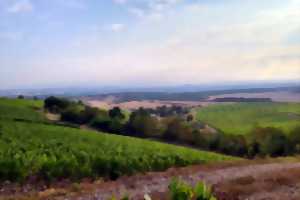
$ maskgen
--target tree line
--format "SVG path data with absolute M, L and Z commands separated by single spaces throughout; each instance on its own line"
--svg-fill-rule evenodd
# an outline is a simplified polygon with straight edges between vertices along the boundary
M 289 134 L 284 133 L 281 129 L 273 127 L 255 127 L 248 133 L 244 135 L 231 135 L 225 134 L 219 131 L 215 133 L 207 133 L 198 128 L 204 126 L 193 120 L 193 116 L 188 114 L 189 112 L 185 108 L 173 107 L 160 107 L 156 109 L 148 109 L 140 108 L 130 113 L 128 119 L 120 108 L 116 107 L 109 110 L 103 110 L 85 105 L 80 101 L 71 101 L 66 99 L 54 97 L 48 97 L 45 101 L 44 108 L 50 112 L 60 114 L 63 121 L 80 125 L 84 124 L 94 128 L 100 131 L 116 134 L 145 138 L 153 138 L 168 142 L 191 145 L 198 148 L 206 150 L 219 152 L 231 155 L 252 158 L 258 156 L 281 156 L 292 155 L 300 152 L 300 127 L 291 130 Z

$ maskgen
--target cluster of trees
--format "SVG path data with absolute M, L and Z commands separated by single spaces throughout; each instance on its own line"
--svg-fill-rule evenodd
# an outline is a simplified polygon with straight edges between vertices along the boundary
M 125 116 L 120 109 L 116 107 L 108 111 L 92 107 L 85 105 L 80 101 L 72 101 L 65 99 L 51 96 L 45 99 L 44 108 L 50 112 L 54 113 L 61 114 L 61 120 L 63 121 L 81 125 L 86 124 L 100 130 L 109 132 L 116 133 L 120 132 L 122 128 Z
M 25 97 L 25 96 L 21 94 L 16 97 L 19 99 L 23 99 L 28 98 L 30 97 Z M 40 99 L 36 96 L 33 96 L 32 98 L 33 100 L 37 100 Z
M 260 157 L 270 156 L 272 157 L 292 155 L 300 153 L 300 127 L 297 127 L 292 130 L 288 134 L 283 132 L 281 129 L 273 127 L 254 127 L 248 134 L 244 135 L 229 135 L 221 133 L 211 134 L 200 134 L 195 135 L 194 141 L 195 145 L 201 148 L 221 152 L 227 154 L 232 155 L 251 158 L 259 156 Z
M 225 97 L 221 98 L 216 98 L 211 101 L 218 102 L 272 102 L 272 99 L 270 98 L 252 98 L 236 97 Z
M 82 104 L 82 102 L 74 102 L 54 97 L 50 97 L 45 100 L 45 108 L 51 112 L 60 113 L 63 121 L 79 124 L 86 124 L 98 130 L 123 135 L 146 138 L 154 138 L 169 142 L 173 142 L 191 145 L 202 149 L 219 152 L 231 155 L 246 157 L 265 156 L 280 156 L 291 155 L 296 153 L 300 153 L 300 127 L 294 129 L 288 135 L 278 128 L 268 127 L 256 127 L 249 133 L 245 135 L 228 135 L 220 132 L 214 133 L 209 133 L 203 132 L 193 120 L 193 116 L 188 114 L 182 117 L 182 113 L 187 111 L 178 111 L 177 113 L 178 108 L 174 107 L 172 109 L 168 108 L 169 114 L 165 113 L 166 108 L 161 107 L 156 110 L 140 108 L 132 112 L 128 120 L 125 120 L 125 116 L 120 108 L 116 107 L 108 111 L 90 107 Z M 156 117 L 166 115 L 166 117 Z
M 44 108 L 49 111 L 53 113 L 60 113 L 70 106 L 75 105 L 75 102 L 72 102 L 66 99 L 54 97 L 55 96 L 51 96 L 47 98 L 46 98 L 44 102 Z

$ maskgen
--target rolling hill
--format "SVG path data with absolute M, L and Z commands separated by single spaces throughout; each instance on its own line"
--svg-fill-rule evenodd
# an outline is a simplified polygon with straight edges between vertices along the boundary
M 262 102 L 260 103 L 238 103 L 218 105 L 211 105 L 207 107 L 197 109 L 196 114 L 197 119 L 206 123 L 220 130 L 225 133 L 232 134 L 247 134 L 250 130 L 256 126 L 266 127 L 271 126 L 280 128 L 287 132 L 296 127 L 300 125 L 300 103 L 280 103 Z
M 110 179 L 114 179 L 125 174 L 129 175 L 137 172 L 154 171 L 161 171 L 173 166 L 184 166 L 193 164 L 236 159 L 232 157 L 219 154 L 202 151 L 134 138 L 66 127 L 52 124 L 45 119 L 42 110 L 43 102 L 39 101 L 23 100 L 0 99 L 0 176 L 2 180 L 23 180 L 32 176 L 37 176 L 45 180 L 51 180 L 63 178 L 78 179 L 85 177 L 106 177 Z

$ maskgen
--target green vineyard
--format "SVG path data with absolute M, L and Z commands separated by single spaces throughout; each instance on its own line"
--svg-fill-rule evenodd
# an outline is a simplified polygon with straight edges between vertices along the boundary
M 190 164 L 205 163 L 215 161 L 231 160 L 236 158 L 208 152 L 194 150 L 187 148 L 139 139 L 103 133 L 60 126 L 47 122 L 43 114 L 41 101 L 14 100 L 0 99 L 0 176 L 2 180 L 12 180 L 21 181 L 31 176 L 36 176 L 45 180 L 51 181 L 55 179 L 67 178 L 72 179 L 80 179 L 86 177 L 103 177 L 111 179 L 115 179 L 122 175 L 128 175 L 140 172 L 164 170 L 173 166 L 185 166 Z

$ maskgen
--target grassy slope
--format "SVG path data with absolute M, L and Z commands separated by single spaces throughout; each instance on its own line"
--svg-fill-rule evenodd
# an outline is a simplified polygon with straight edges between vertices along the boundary
M 0 177 L 10 179 L 26 177 L 33 174 L 38 174 L 46 178 L 61 177 L 70 177 L 79 178 L 87 176 L 108 176 L 112 178 L 124 174 L 131 174 L 139 171 L 162 170 L 172 166 L 182 166 L 197 163 L 204 163 L 213 161 L 230 160 L 234 158 L 218 154 L 201 151 L 197 151 L 191 149 L 133 138 L 107 134 L 100 134 L 96 132 L 69 128 L 41 123 L 45 120 L 41 112 L 36 110 L 42 107 L 42 102 L 37 101 L 19 100 L 8 100 L 0 99 Z M 14 118 L 30 120 L 34 122 L 18 122 L 13 120 Z
M 45 120 L 43 114 L 39 112 L 42 106 L 43 106 L 43 102 L 42 101 L 14 99 L 14 100 L 10 99 L 0 98 L 0 119 L 9 119 L 7 120 L 16 119 L 23 119 L 37 121 L 41 121 Z
M 241 103 L 222 105 L 213 105 L 203 108 L 197 109 L 197 119 L 205 122 L 227 133 L 232 134 L 244 134 L 248 132 L 255 126 L 272 126 L 280 128 L 287 132 L 296 126 L 300 126 L 300 103 Z

